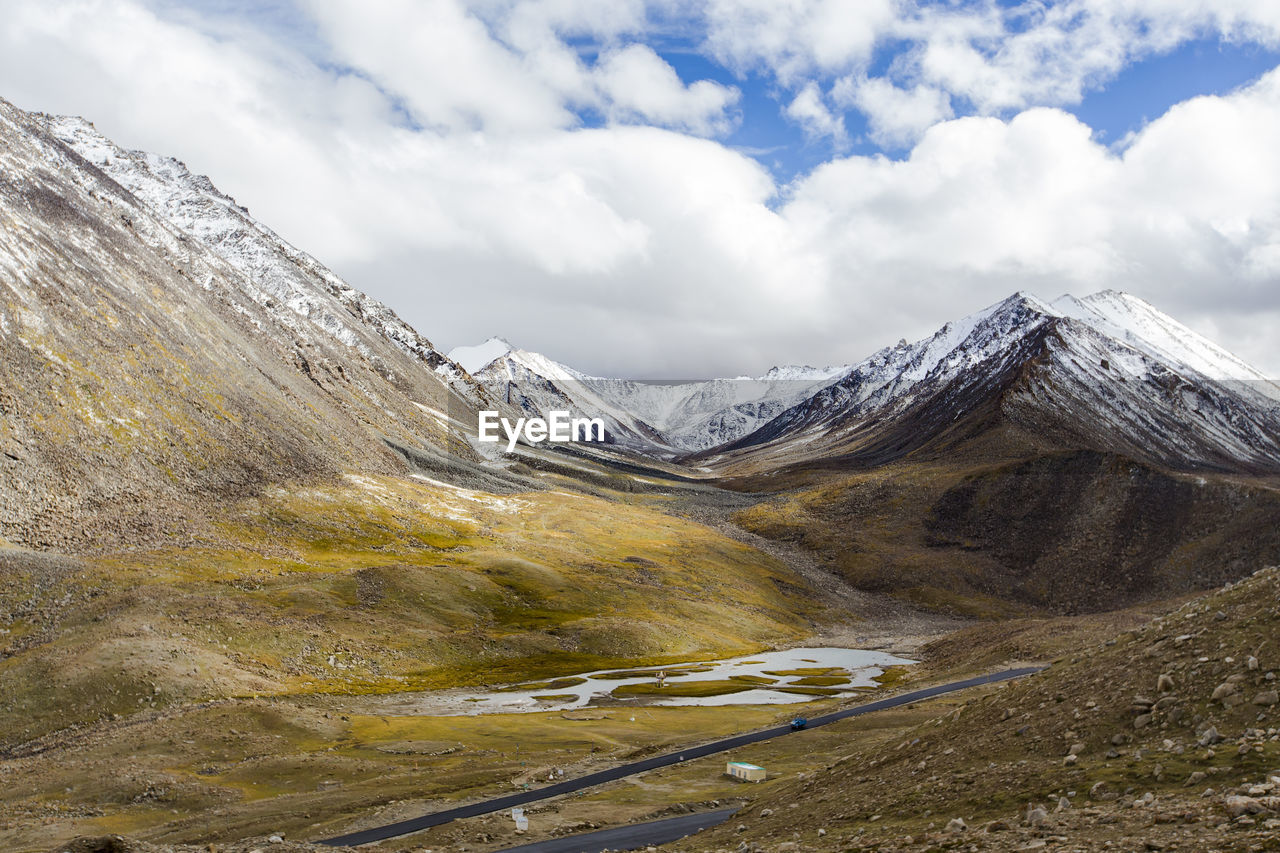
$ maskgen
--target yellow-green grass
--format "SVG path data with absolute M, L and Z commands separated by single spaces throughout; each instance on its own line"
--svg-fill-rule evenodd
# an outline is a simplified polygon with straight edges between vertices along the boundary
M 37 625 L 28 617 L 5 625 L 7 642 L 38 634 L 28 649 L 0 660 L 0 730 L 6 743 L 25 741 L 56 729 L 184 701 L 232 696 L 381 693 L 452 686 L 525 682 L 617 667 L 676 664 L 742 654 L 802 638 L 817 607 L 778 560 L 702 526 L 646 507 L 559 492 L 501 496 L 449 489 L 411 479 L 360 476 L 293 489 L 279 488 L 227 507 L 214 526 L 217 536 L 188 546 L 88 555 L 81 569 L 44 586 L 13 584 L 15 602 L 48 600 L 49 625 Z
M 879 688 L 892 688 L 897 687 L 908 680 L 912 674 L 907 665 L 897 665 L 887 667 L 879 674 L 871 678 Z
M 767 685 L 776 683 L 779 679 L 756 675 L 744 675 L 731 675 L 727 677 L 731 680 L 740 681 L 757 685 Z
M 756 685 L 736 680 L 722 680 L 688 681 L 673 682 L 661 687 L 655 683 L 646 683 L 622 685 L 613 689 L 610 694 L 616 697 L 651 696 L 658 697 L 664 696 L 673 697 L 708 697 L 724 695 L 755 689 Z
M 830 687 L 849 684 L 851 679 L 847 677 L 834 675 L 822 675 L 820 676 L 808 676 L 796 679 L 790 682 L 788 686 L 805 686 Z

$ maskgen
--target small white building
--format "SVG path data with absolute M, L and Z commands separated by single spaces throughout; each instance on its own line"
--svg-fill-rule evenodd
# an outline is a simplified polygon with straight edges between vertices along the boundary
M 744 762 L 727 762 L 725 774 L 737 780 L 746 781 L 757 782 L 765 780 L 767 774 L 764 768 L 756 765 Z

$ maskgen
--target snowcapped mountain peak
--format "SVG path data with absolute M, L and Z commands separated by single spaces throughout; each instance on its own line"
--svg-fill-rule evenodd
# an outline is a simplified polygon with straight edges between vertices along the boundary
M 1103 290 L 1081 298 L 1065 295 L 1054 301 L 1053 308 L 1060 315 L 1080 321 L 1144 354 L 1183 369 L 1190 369 L 1212 380 L 1260 383 L 1262 392 L 1274 397 L 1267 389 L 1274 386 L 1265 375 L 1203 336 L 1165 314 L 1141 298 L 1114 290 Z
M 1036 295 L 1027 291 L 1020 290 L 993 306 L 1001 309 L 1015 306 L 1026 308 L 1048 314 L 1055 313 L 1050 303 Z
M 1067 443 L 1082 441 L 1177 467 L 1245 465 L 1274 470 L 1280 455 L 1280 387 L 1243 362 L 1135 296 L 1110 289 L 1079 298 L 1067 294 L 1050 303 L 1021 291 L 958 321 L 949 322 L 932 335 L 914 343 L 883 349 L 852 368 L 846 375 L 763 426 L 729 450 L 757 447 L 768 453 L 847 453 L 853 446 L 876 447 L 876 453 L 901 453 L 935 438 L 968 413 L 982 411 L 981 418 L 1002 417 L 1042 438 L 1049 424 L 1059 425 Z
M 495 361 L 518 349 L 502 337 L 494 336 L 480 344 L 472 346 L 462 346 L 452 349 L 448 354 L 448 358 L 456 363 L 469 373 L 474 375 Z

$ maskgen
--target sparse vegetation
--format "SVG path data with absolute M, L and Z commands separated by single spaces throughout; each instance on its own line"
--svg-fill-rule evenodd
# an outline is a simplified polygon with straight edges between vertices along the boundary
M 610 691 L 616 697 L 643 696 L 692 697 L 705 697 L 726 695 L 753 689 L 755 685 L 742 681 L 730 679 L 717 679 L 700 681 L 682 681 L 669 682 L 661 686 L 656 683 L 645 683 L 621 685 Z
M 1263 850 L 1276 836 L 1261 826 L 1268 813 L 1242 821 L 1228 811 L 1228 796 L 1244 793 L 1274 771 L 1280 759 L 1273 641 L 1280 629 L 1280 571 L 1273 568 L 1204 598 L 1194 598 L 1135 628 L 1103 640 L 1104 628 L 1086 648 L 1070 652 L 1043 673 L 934 710 L 929 721 L 904 729 L 890 741 L 871 745 L 849 739 L 848 752 L 818 775 L 779 784 L 734 819 L 747 830 L 718 830 L 692 845 L 697 850 L 712 850 L 740 840 L 767 845 L 794 838 L 788 804 L 802 801 L 806 810 L 804 844 L 812 850 L 945 850 L 953 840 L 995 850 L 1029 849 L 1032 842 L 1059 835 L 1078 850 L 1137 849 L 1191 842 L 1194 849 Z M 1035 642 L 1052 644 L 1053 633 L 1024 625 L 1019 633 Z M 969 830 L 945 829 L 957 817 Z M 1026 819 L 1032 806 L 1044 806 L 1041 816 Z
M 853 473 L 825 470 L 763 479 L 774 490 L 779 479 L 797 488 L 736 513 L 734 521 L 754 534 L 798 545 L 817 556 L 860 590 L 893 594 L 923 608 L 987 620 L 1050 613 L 1110 610 L 1208 588 L 1235 578 L 1262 555 L 1280 549 L 1280 496 L 1268 482 L 1209 474 L 1185 475 L 1167 472 L 1112 454 L 1089 451 L 1051 452 L 994 459 L 988 442 L 939 460 L 907 459 Z

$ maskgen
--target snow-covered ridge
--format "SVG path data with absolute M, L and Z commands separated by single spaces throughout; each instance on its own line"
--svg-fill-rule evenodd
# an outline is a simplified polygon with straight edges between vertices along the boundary
M 385 341 L 421 361 L 448 381 L 463 378 L 462 372 L 434 348 L 432 344 L 386 306 L 351 286 L 309 255 L 297 249 L 254 218 L 231 197 L 219 191 L 207 177 L 193 174 L 177 159 L 120 148 L 81 117 L 36 115 L 53 135 L 132 194 L 156 214 L 211 248 L 246 279 L 246 292 L 261 305 L 270 309 L 303 340 L 318 332 L 360 352 L 364 357 L 377 362 L 377 340 Z
M 1054 301 L 1051 307 L 1058 314 L 1080 320 L 1112 337 L 1154 357 L 1184 368 L 1193 370 L 1211 379 L 1241 382 L 1258 382 L 1273 385 L 1265 375 L 1216 344 L 1161 312 L 1140 298 L 1121 292 L 1106 290 L 1079 299 L 1068 294 Z
M 762 376 L 675 383 L 659 383 L 595 377 L 498 339 L 453 355 L 483 361 L 476 378 L 513 391 L 527 409 L 568 406 L 590 415 L 604 414 L 621 441 L 642 452 L 665 454 L 704 450 L 742 440 L 748 443 L 812 443 L 815 450 L 878 423 L 887 422 L 949 387 L 981 388 L 988 375 L 1016 367 L 1046 334 L 1055 340 L 1048 361 L 1084 416 L 1114 434 L 1116 445 L 1137 451 L 1160 444 L 1162 456 L 1218 465 L 1223 459 L 1280 460 L 1280 385 L 1135 296 L 1106 290 L 1080 299 L 1067 294 L 1051 303 L 1024 291 L 945 326 L 919 341 L 887 347 L 854 365 L 822 368 L 791 366 L 774 368 Z
M 481 344 L 473 346 L 459 346 L 449 351 L 448 358 L 473 375 L 477 373 L 494 361 L 504 356 L 515 348 L 504 339 L 499 337 L 492 337 Z
M 1135 296 L 1106 291 L 1080 299 L 1066 295 L 1052 303 L 1020 292 L 916 342 L 883 349 L 857 365 L 844 376 L 761 428 L 746 441 L 781 449 L 801 443 L 830 448 L 914 412 L 913 418 L 943 417 L 947 420 L 963 416 L 958 400 L 978 401 L 993 378 L 1035 365 L 1028 384 L 1010 404 L 1040 411 L 1039 417 L 1066 423 L 1076 436 L 1091 434 L 1090 442 L 1177 466 L 1220 466 L 1239 462 L 1271 469 L 1280 466 L 1280 385 Z
M 849 366 L 824 367 L 786 366 L 772 368 L 764 376 L 666 382 L 651 382 L 592 376 L 496 337 L 475 346 L 455 348 L 448 354 L 499 397 L 542 415 L 553 408 L 567 408 L 577 414 L 605 417 L 609 434 L 620 443 L 642 452 L 656 452 L 664 455 L 705 449 L 742 437 L 846 372 Z

